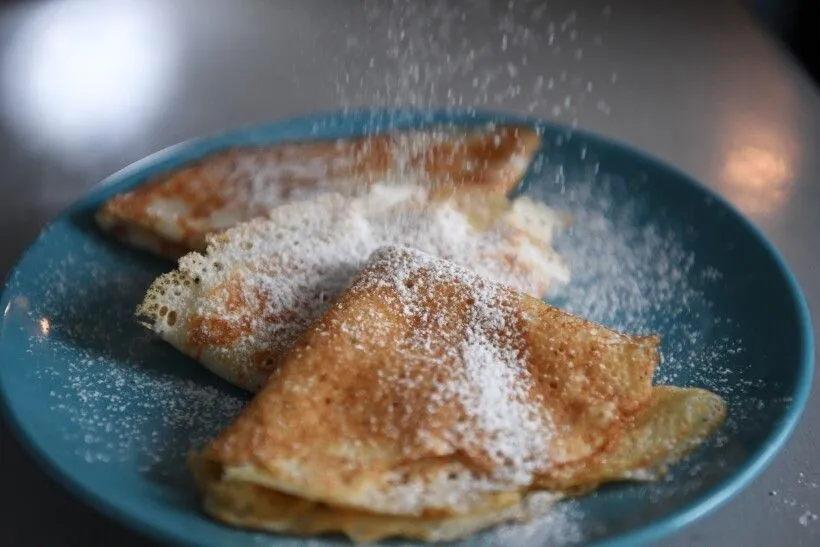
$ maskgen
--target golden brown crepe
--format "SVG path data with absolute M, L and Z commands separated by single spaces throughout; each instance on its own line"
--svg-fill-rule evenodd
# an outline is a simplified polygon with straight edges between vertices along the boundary
M 280 144 L 263 147 L 237 149 L 212 154 L 194 163 L 160 175 L 131 191 L 111 198 L 97 211 L 97 220 L 102 229 L 127 243 L 174 259 L 190 251 L 203 251 L 206 246 L 206 236 L 266 214 L 272 207 L 299 200 L 310 200 L 327 191 L 352 194 L 367 190 L 374 183 L 418 184 L 431 191 L 431 198 L 467 192 L 483 195 L 505 195 L 518 184 L 540 144 L 540 138 L 532 128 L 494 124 L 480 127 L 439 127 L 421 131 L 401 132 L 338 140 Z
M 651 386 L 651 379 L 658 362 L 658 337 L 629 337 L 566 313 L 529 296 L 484 279 L 455 264 L 405 247 L 385 247 L 376 252 L 351 285 L 281 360 L 262 391 L 227 429 L 191 462 L 204 496 L 204 507 L 212 516 L 234 525 L 305 534 L 339 531 L 360 542 L 398 535 L 429 540 L 450 540 L 502 521 L 533 518 L 529 501 L 544 488 L 552 499 L 590 488 L 601 482 L 629 478 L 650 478 L 699 442 L 721 422 L 726 411 L 719 397 L 704 391 Z
M 374 185 L 366 196 L 350 199 L 333 193 L 276 208 L 264 219 L 255 219 L 212 237 L 206 254 L 193 253 L 181 258 L 178 269 L 162 276 L 151 286 L 137 314 L 162 338 L 230 382 L 250 391 L 259 390 L 281 355 L 309 325 L 345 289 L 372 252 L 381 245 L 399 243 L 414 246 L 451 260 L 534 296 L 543 297 L 553 281 L 565 282 L 570 272 L 550 246 L 554 226 L 562 221 L 549 208 L 522 198 L 510 203 L 502 196 L 498 203 L 470 202 L 471 212 L 448 201 L 427 202 L 427 192 L 420 188 Z M 493 209 L 486 214 L 476 210 L 485 205 Z M 475 226 L 474 215 L 483 226 Z

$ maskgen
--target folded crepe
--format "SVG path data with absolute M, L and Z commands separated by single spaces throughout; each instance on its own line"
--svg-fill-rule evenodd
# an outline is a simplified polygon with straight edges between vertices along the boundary
M 419 187 L 374 185 L 369 193 L 357 199 L 334 194 L 326 194 L 311 200 L 280 206 L 263 219 L 256 219 L 210 237 L 206 254 L 192 253 L 182 258 L 177 269 L 155 280 L 137 311 L 145 325 L 169 343 L 230 382 L 250 391 L 258 391 L 281 356 L 338 295 L 344 290 L 375 249 L 388 244 L 410 245 L 477 271 L 486 276 L 537 297 L 543 297 L 553 281 L 566 282 L 570 272 L 550 245 L 554 228 L 562 222 L 561 217 L 546 206 L 521 198 L 510 203 L 503 195 L 497 200 L 468 200 L 457 205 L 453 200 L 429 202 L 428 191 Z
M 479 276 L 457 265 L 410 248 L 385 247 L 375 253 L 353 282 L 286 354 L 264 387 L 237 419 L 191 461 L 203 497 L 205 510 L 219 520 L 239 526 L 302 534 L 342 532 L 358 542 L 398 536 L 434 541 L 460 538 L 498 522 L 535 518 L 552 500 L 614 480 L 656 477 L 705 438 L 723 419 L 726 409 L 720 398 L 704 390 L 651 386 L 651 379 L 658 362 L 658 337 L 621 335 Z
M 235 149 L 211 154 L 198 161 L 159 175 L 131 191 L 107 200 L 97 212 L 97 222 L 103 230 L 127 243 L 167 257 L 177 258 L 190 251 L 205 249 L 207 235 L 266 214 L 271 207 L 299 200 L 309 200 L 329 190 L 349 195 L 367 190 L 374 183 L 418 184 L 431 191 L 431 198 L 461 193 L 475 193 L 483 195 L 506 195 L 520 180 L 540 145 L 540 138 L 532 128 L 492 124 L 477 127 L 442 127 L 337 140 L 278 144 L 263 147 Z

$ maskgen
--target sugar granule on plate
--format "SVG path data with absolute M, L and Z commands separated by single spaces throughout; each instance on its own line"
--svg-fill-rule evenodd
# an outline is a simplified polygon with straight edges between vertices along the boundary
M 30 303 L 30 316 L 50 325 L 31 336 L 28 350 L 34 360 L 49 364 L 31 371 L 36 382 L 46 385 L 52 401 L 51 410 L 66 417 L 72 425 L 62 432 L 66 439 L 77 444 L 76 456 L 89 463 L 114 463 L 133 462 L 140 471 L 157 472 L 164 475 L 181 473 L 188 451 L 205 443 L 241 409 L 246 401 L 209 383 L 187 378 L 166 364 L 168 353 L 135 325 L 130 308 L 155 272 L 134 260 L 130 275 L 112 274 L 112 265 L 94 256 L 94 250 L 84 248 L 78 254 L 70 253 L 58 258 L 43 274 L 44 293 L 42 299 Z
M 807 526 L 814 521 L 816 521 L 818 518 L 817 514 L 807 510 L 802 513 L 798 520 L 798 521 L 803 527 Z

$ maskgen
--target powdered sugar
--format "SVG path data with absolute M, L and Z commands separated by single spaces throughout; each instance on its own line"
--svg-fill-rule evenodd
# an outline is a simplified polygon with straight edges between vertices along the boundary
M 274 207 L 293 201 L 314 199 L 318 195 L 331 191 L 350 196 L 360 195 L 368 191 L 368 183 L 378 181 L 385 185 L 399 183 L 406 186 L 412 184 L 425 185 L 424 160 L 434 153 L 439 153 L 448 146 L 432 150 L 440 145 L 453 145 L 449 153 L 453 154 L 472 137 L 478 138 L 496 129 L 491 125 L 460 132 L 445 126 L 431 128 L 425 131 L 406 131 L 380 135 L 366 135 L 360 138 L 342 139 L 331 142 L 304 143 L 243 152 L 236 155 L 234 168 L 223 174 L 226 180 L 221 186 L 232 191 L 227 207 L 242 209 L 244 220 L 265 214 Z
M 54 258 L 40 275 L 43 290 L 35 302 L 19 297 L 17 304 L 38 328 L 31 336 L 28 352 L 33 361 L 42 364 L 33 369 L 31 382 L 41 386 L 51 403 L 49 408 L 65 427 L 60 433 L 68 444 L 75 447 L 75 457 L 89 464 L 133 465 L 137 471 L 177 482 L 188 482 L 185 460 L 188 451 L 203 444 L 228 423 L 244 404 L 244 398 L 200 375 L 194 363 L 169 363 L 169 353 L 133 324 L 131 307 L 155 272 L 152 266 L 121 256 L 116 267 L 99 248 L 86 245 L 72 247 L 73 251 Z M 124 265 L 129 274 L 114 274 Z
M 578 19 L 576 7 L 570 2 L 550 2 L 523 0 L 500 2 L 485 0 L 461 3 L 438 0 L 421 4 L 396 0 L 364 2 L 364 14 L 371 32 L 346 36 L 346 49 L 336 53 L 339 72 L 329 74 L 330 84 L 335 84 L 339 102 L 346 107 L 373 106 L 483 108 L 502 108 L 514 103 L 518 108 L 574 123 L 588 105 L 600 104 L 599 109 L 608 109 L 605 93 L 615 84 L 608 69 L 602 80 L 594 74 L 585 74 L 585 67 L 612 62 L 606 55 L 604 36 L 590 32 L 588 24 L 605 29 L 607 16 L 590 14 L 589 19 L 600 19 L 596 22 Z
M 444 373 L 430 397 L 430 403 L 438 407 L 455 403 L 466 418 L 452 434 L 458 438 L 446 439 L 456 446 L 469 446 L 482 452 L 493 461 L 497 473 L 494 479 L 506 484 L 530 485 L 534 471 L 547 465 L 545 455 L 551 429 L 533 402 L 530 393 L 532 382 L 527 365 L 528 355 L 520 340 L 517 327 L 518 301 L 514 293 L 482 278 L 458 265 L 409 248 L 384 247 L 373 254 L 366 268 L 351 288 L 353 292 L 366 291 L 374 287 L 387 286 L 395 290 L 407 321 L 415 325 L 409 337 L 390 341 L 409 356 L 423 355 L 424 359 L 411 361 L 414 367 L 441 367 Z M 360 323 L 346 323 L 342 329 L 355 334 L 363 327 Z M 431 303 L 438 299 L 448 299 L 438 316 Z M 452 316 L 454 310 L 466 310 L 466 317 Z M 443 285 L 452 288 L 453 294 L 440 293 Z M 435 339 L 436 347 L 429 346 Z
M 124 371 L 121 364 L 85 352 L 82 360 L 71 362 L 62 372 L 52 369 L 45 373 L 51 376 L 51 380 L 62 383 L 62 389 L 50 391 L 55 402 L 50 409 L 68 417 L 77 427 L 74 431 L 66 432 L 66 440 L 82 439 L 82 443 L 77 455 L 89 463 L 130 461 L 136 456 L 141 471 L 150 471 L 169 462 L 184 460 L 187 452 L 203 445 L 226 424 L 225 417 L 235 415 L 244 404 L 242 399 L 231 396 L 216 388 L 166 374 L 156 374 L 137 365 L 133 371 Z M 169 443 L 169 437 L 185 438 L 183 443 Z M 142 379 L 135 383 L 134 375 Z
M 818 518 L 817 514 L 810 511 L 804 511 L 799 518 L 798 521 L 804 527 L 817 520 Z
M 509 301 L 509 295 L 504 295 L 490 285 L 467 280 L 461 274 L 461 282 L 472 282 L 473 305 L 467 323 L 465 340 L 460 349 L 464 364 L 464 381 L 447 386 L 461 396 L 462 405 L 475 423 L 486 432 L 491 441 L 489 452 L 496 461 L 515 464 L 513 480 L 522 483 L 528 482 L 534 461 L 544 460 L 537 455 L 546 451 L 545 439 L 551 430 L 527 396 L 533 384 L 526 367 L 527 354 L 513 344 L 510 335 L 516 332 L 515 307 Z
M 565 545 L 573 545 L 583 542 L 584 534 L 582 530 L 583 515 L 578 506 L 577 502 L 567 501 L 554 505 L 548 501 L 543 507 L 535 507 L 531 508 L 534 518 L 529 522 L 503 525 L 477 539 L 477 547 L 506 547 L 516 545 L 528 545 L 550 547 Z M 538 504 L 539 500 L 535 498 L 531 503 Z

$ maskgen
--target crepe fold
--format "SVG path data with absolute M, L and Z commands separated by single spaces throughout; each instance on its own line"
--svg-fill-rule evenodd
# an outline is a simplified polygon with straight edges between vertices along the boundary
M 722 399 L 704 390 L 654 386 L 650 383 L 659 359 L 657 336 L 626 336 L 564 312 L 541 301 L 485 279 L 453 263 L 405 247 L 385 247 L 377 250 L 350 286 L 299 339 L 259 393 L 237 419 L 191 461 L 208 512 L 219 520 L 240 526 L 303 534 L 342 532 L 358 542 L 400 536 L 436 541 L 462 537 L 499 522 L 534 518 L 554 499 L 580 493 L 606 481 L 655 478 L 710 434 L 726 415 Z

